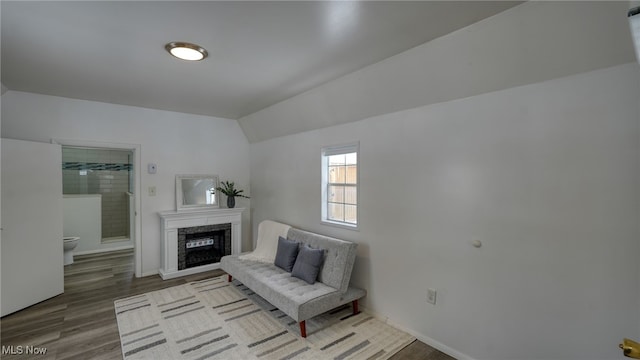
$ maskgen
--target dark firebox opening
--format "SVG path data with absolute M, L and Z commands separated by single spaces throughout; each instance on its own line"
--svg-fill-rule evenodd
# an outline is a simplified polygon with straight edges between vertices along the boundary
M 214 225 L 202 226 L 178 229 L 178 270 L 181 270 L 204 265 L 218 263 L 223 256 L 231 254 L 231 224 Z

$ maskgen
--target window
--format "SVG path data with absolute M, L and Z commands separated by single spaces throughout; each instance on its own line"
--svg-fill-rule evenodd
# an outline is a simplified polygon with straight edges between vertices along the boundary
M 328 223 L 346 226 L 352 228 L 357 228 L 358 220 L 358 152 L 359 145 L 356 143 L 347 145 L 326 147 L 322 149 L 322 221 Z

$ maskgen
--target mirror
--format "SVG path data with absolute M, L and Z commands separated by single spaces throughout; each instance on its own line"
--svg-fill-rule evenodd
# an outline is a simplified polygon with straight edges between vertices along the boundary
M 176 195 L 177 211 L 181 210 L 205 208 L 215 208 L 219 207 L 218 202 L 218 197 L 216 188 L 218 187 L 218 175 L 176 175 Z

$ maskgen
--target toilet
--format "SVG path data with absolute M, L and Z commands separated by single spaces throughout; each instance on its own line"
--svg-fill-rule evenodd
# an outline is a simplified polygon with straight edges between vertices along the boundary
M 65 237 L 63 238 L 64 260 L 64 265 L 68 265 L 73 264 L 74 261 L 73 256 L 73 251 L 76 247 L 78 244 L 79 237 Z

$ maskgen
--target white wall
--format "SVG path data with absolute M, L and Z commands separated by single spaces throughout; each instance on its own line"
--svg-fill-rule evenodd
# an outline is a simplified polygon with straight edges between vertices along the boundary
M 262 219 L 276 219 L 302 228 L 359 242 L 359 250 L 352 283 L 368 290 L 365 306 L 456 356 L 483 359 L 616 359 L 621 357 L 617 344 L 624 337 L 640 338 L 640 294 L 634 285 L 640 282 L 640 230 L 638 224 L 640 214 L 640 68 L 635 63 L 366 119 L 361 121 L 269 140 L 251 145 L 251 174 L 254 228 Z M 356 232 L 320 225 L 320 147 L 354 141 L 360 141 L 360 230 Z M 425 302 L 427 287 L 438 289 L 438 302 L 435 307 Z M 481 249 L 470 245 L 475 238 L 484 242 Z
M 9 90 L 2 98 L 2 137 L 48 142 L 52 139 L 58 139 L 115 143 L 137 144 L 141 145 L 141 181 L 142 265 L 142 272 L 146 275 L 156 273 L 160 265 L 160 223 L 156 212 L 175 209 L 175 174 L 218 174 L 221 180 L 232 179 L 242 188 L 249 193 L 249 145 L 237 122 L 233 120 L 155 110 L 20 92 Z M 248 208 L 243 215 L 243 249 L 249 250 L 251 245 L 250 218 Z M 156 163 L 158 167 L 157 174 L 148 174 L 146 168 L 148 163 Z M 237 207 L 249 207 L 250 199 L 238 199 Z M 156 186 L 157 196 L 148 196 L 149 186 Z
M 79 237 L 78 244 L 74 250 L 74 254 L 86 251 L 96 250 L 100 248 L 102 238 L 101 234 L 102 230 L 101 223 L 102 218 L 101 214 L 102 210 L 100 194 L 85 194 L 81 195 L 63 195 L 63 237 Z M 128 246 L 133 243 L 127 242 Z

